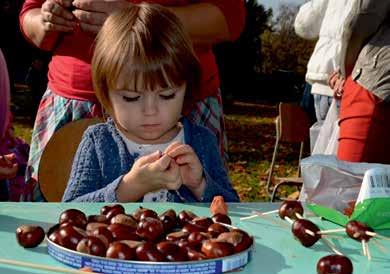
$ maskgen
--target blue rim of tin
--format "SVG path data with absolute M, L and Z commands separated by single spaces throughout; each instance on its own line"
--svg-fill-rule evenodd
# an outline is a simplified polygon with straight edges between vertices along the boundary
M 219 258 L 196 261 L 172 262 L 159 262 L 141 261 L 114 259 L 96 256 L 79 252 L 60 246 L 49 240 L 48 235 L 59 225 L 55 225 L 49 229 L 46 235 L 46 239 L 49 255 L 58 261 L 74 268 L 89 267 L 95 272 L 111 274 L 132 273 L 164 273 L 187 274 L 196 272 L 200 274 L 223 273 L 241 268 L 251 261 L 254 248 L 254 240 L 251 246 L 247 249 L 238 253 L 228 256 Z

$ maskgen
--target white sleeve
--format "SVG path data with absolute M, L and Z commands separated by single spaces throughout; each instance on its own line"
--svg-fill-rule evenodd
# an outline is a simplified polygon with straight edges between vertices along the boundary
M 312 40 L 318 38 L 322 24 L 328 5 L 329 0 L 313 0 L 306 3 L 301 6 L 295 19 L 294 27 L 297 35 L 303 38 L 308 40 Z

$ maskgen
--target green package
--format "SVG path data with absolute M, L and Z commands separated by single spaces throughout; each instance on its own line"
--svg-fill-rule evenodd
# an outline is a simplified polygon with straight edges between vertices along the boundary
M 317 215 L 337 224 L 344 226 L 351 220 L 355 220 L 363 223 L 375 230 L 390 229 L 390 170 L 382 168 L 373 168 L 375 169 L 370 169 L 365 173 L 361 188 L 356 203 L 353 213 L 350 217 L 335 209 L 330 208 L 317 204 L 308 204 L 307 207 Z

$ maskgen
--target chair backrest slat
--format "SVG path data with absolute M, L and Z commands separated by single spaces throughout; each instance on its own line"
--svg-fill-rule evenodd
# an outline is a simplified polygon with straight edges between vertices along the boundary
M 297 143 L 306 141 L 309 137 L 310 121 L 307 114 L 303 110 L 300 106 L 295 104 L 289 103 L 280 103 L 279 106 L 280 130 L 280 141 L 285 142 Z

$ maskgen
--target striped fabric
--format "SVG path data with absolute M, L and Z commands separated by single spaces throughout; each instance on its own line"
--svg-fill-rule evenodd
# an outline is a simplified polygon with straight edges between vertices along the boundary
M 30 191 L 24 195 L 24 201 L 44 201 L 44 199 L 38 185 L 37 180 L 39 163 L 44 149 L 49 140 L 54 133 L 67 123 L 84 118 L 89 118 L 101 116 L 101 110 L 99 105 L 86 101 L 82 101 L 64 98 L 55 94 L 48 88 L 41 100 L 36 118 L 32 135 L 28 165 L 26 172 L 26 181 L 28 185 L 27 187 Z
M 32 136 L 28 165 L 26 172 L 27 192 L 22 199 L 25 201 L 45 201 L 37 182 L 38 169 L 41 156 L 44 149 L 49 140 L 54 133 L 67 123 L 84 118 L 97 117 L 103 115 L 99 106 L 90 102 L 64 98 L 55 94 L 49 88 L 45 93 L 41 101 L 36 118 Z M 193 111 L 188 115 L 188 119 L 194 123 L 209 128 L 217 137 L 220 145 L 221 155 L 223 155 L 226 166 L 227 158 L 227 148 L 226 135 L 224 129 L 224 120 L 222 106 L 222 100 L 220 90 L 217 97 L 208 97 L 203 101 L 197 103 Z

